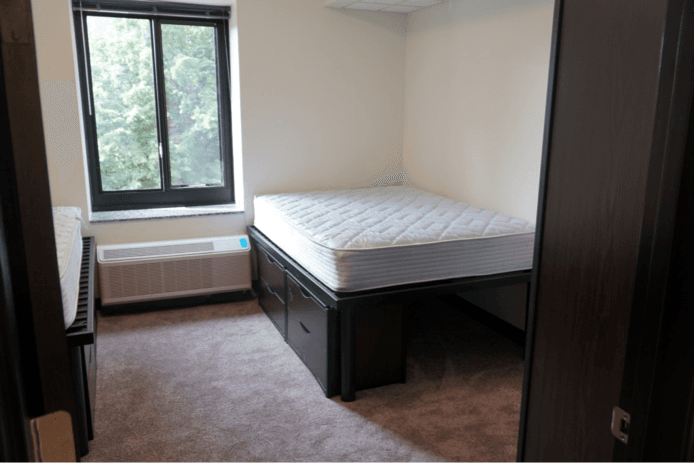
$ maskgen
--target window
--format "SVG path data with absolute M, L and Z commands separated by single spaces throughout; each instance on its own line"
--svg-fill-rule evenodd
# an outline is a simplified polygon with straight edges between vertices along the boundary
M 75 1 L 73 5 L 92 202 L 92 210 L 99 211 L 229 203 L 233 202 L 233 193 L 228 28 L 229 8 L 161 2 L 151 3 L 128 1 Z

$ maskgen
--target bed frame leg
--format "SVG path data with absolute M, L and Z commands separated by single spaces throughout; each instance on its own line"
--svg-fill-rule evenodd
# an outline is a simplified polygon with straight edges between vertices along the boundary
M 344 402 L 354 401 L 356 391 L 405 381 L 405 360 L 404 311 L 402 302 L 388 302 L 384 300 L 374 299 L 366 301 L 360 299 L 355 301 L 346 301 L 340 306 L 341 358 L 341 397 Z
M 355 400 L 355 329 L 353 317 L 353 307 L 348 304 L 343 304 L 338 306 L 340 317 L 339 325 L 340 327 L 340 348 L 341 370 L 341 400 L 344 402 L 351 402 Z

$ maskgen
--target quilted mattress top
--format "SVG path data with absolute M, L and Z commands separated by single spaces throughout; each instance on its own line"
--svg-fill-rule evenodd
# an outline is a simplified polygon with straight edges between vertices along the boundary
M 321 191 L 257 196 L 254 200 L 256 214 L 271 209 L 313 242 L 331 249 L 354 251 L 390 247 L 405 246 L 457 240 L 469 240 L 519 234 L 534 233 L 535 225 L 527 221 L 476 207 L 409 187 L 390 186 L 337 191 Z
M 60 278 L 62 279 L 68 270 L 71 253 L 72 249 L 75 244 L 75 236 L 79 231 L 81 219 L 81 210 L 76 207 L 53 207 L 53 219 Z

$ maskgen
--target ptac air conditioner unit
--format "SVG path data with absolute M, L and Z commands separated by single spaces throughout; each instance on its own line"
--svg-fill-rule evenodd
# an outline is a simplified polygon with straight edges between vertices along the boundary
M 246 235 L 226 237 L 113 245 L 97 245 L 97 255 L 102 306 L 116 304 L 244 290 L 251 289 L 250 250 L 248 239 Z

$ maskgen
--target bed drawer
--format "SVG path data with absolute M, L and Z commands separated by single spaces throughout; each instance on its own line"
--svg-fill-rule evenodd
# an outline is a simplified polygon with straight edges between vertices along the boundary
M 327 369 L 328 357 L 326 347 L 314 334 L 308 331 L 302 322 L 292 311 L 288 311 L 288 342 L 294 349 L 326 392 L 328 380 Z
M 325 392 L 327 397 L 331 397 L 337 393 L 337 364 L 338 360 L 337 351 L 337 319 L 335 310 L 328 309 L 316 302 L 289 274 L 287 280 L 287 340 L 313 374 Z
M 260 246 L 256 246 L 258 253 L 258 279 L 266 282 L 272 292 L 276 294 L 283 304 L 286 300 L 285 291 L 285 268 L 269 255 Z
M 311 334 L 325 344 L 327 337 L 327 322 L 328 324 L 327 310 L 320 304 L 304 289 L 292 277 L 288 275 L 287 280 L 287 304 L 288 310 L 292 311 L 305 327 Z
M 258 303 L 268 316 L 275 324 L 277 328 L 284 337 L 286 337 L 286 317 L 285 304 L 278 293 L 273 290 L 269 283 L 267 283 L 264 279 L 260 278 L 257 283 Z M 284 282 L 282 286 L 284 293 Z M 284 273 L 282 279 L 284 280 Z

